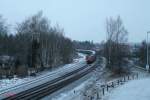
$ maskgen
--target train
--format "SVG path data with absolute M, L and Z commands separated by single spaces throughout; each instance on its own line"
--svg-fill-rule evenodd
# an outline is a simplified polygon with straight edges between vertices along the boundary
M 86 59 L 87 64 L 91 64 L 96 61 L 96 55 L 94 54 L 90 54 L 92 55 L 88 55 L 87 54 Z
M 77 52 L 79 52 L 87 55 L 85 59 L 85 60 L 87 64 L 91 64 L 96 61 L 96 51 L 90 50 L 77 49 Z

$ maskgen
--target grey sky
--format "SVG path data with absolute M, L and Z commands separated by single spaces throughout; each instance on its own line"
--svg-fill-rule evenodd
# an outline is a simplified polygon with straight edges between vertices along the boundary
M 45 16 L 49 18 L 49 21 L 50 19 L 53 26 L 57 23 L 65 30 L 65 35 L 75 40 L 94 40 L 94 42 L 99 42 L 103 40 L 105 40 L 105 24 L 106 18 L 111 16 L 115 17 L 119 15 L 120 15 L 125 25 L 125 26 L 129 32 L 129 42 L 139 42 L 146 38 L 146 31 L 150 30 L 150 15 L 149 11 L 150 7 L 150 0 L 1 0 L 0 3 L 0 14 L 2 14 L 4 18 L 6 18 L 8 23 L 14 25 L 17 23 L 22 21 L 27 17 L 31 15 L 35 14 L 39 11 L 42 10 Z

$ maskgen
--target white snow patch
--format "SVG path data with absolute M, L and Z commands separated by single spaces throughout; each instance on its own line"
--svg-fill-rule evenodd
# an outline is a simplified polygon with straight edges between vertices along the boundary
M 33 79 L 33 77 L 28 77 L 26 78 L 18 78 L 6 79 L 0 80 L 0 91 L 13 87 L 17 85 L 22 84 L 29 81 Z
M 145 78 L 147 79 L 143 79 L 131 81 L 126 84 L 122 86 L 117 88 L 113 91 L 111 92 L 113 93 L 109 94 L 108 100 L 150 100 L 150 87 L 149 89 L 150 78 Z

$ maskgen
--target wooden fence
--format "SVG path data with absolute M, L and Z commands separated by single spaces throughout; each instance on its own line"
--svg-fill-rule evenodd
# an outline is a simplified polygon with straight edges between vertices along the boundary
M 82 93 L 84 97 L 84 99 L 82 100 L 102 100 L 102 98 L 108 91 L 109 93 L 109 89 L 110 90 L 121 85 L 122 85 L 127 82 L 131 80 L 138 79 L 139 77 L 139 75 L 137 74 L 130 74 L 132 75 L 128 75 L 118 79 L 111 81 L 101 85 L 100 84 L 94 88 L 90 87 L 93 89 L 90 89 L 88 92 L 88 89 L 85 93 L 85 91 Z
M 112 81 L 109 82 L 103 85 L 101 85 L 101 89 L 102 95 L 106 95 L 104 94 L 109 91 L 111 89 L 116 87 L 120 85 L 123 85 L 124 83 L 129 81 L 130 80 L 138 79 L 139 75 L 138 77 L 138 74 L 133 74 L 131 75 L 125 76 L 119 79 Z

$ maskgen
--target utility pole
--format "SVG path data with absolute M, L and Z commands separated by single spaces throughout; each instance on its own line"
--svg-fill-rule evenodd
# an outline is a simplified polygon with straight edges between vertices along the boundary
M 148 42 L 149 44 L 148 37 L 148 36 L 150 32 L 149 30 L 147 33 L 147 60 L 146 69 L 149 73 L 149 47 L 148 44 L 149 46 Z
M 108 57 L 107 55 L 108 59 L 107 58 L 108 62 L 108 67 L 110 67 L 110 55 L 111 49 L 110 51 L 111 47 L 110 49 L 111 45 L 110 47 L 110 40 L 112 39 L 109 38 L 110 34 L 109 32 L 106 36 L 106 47 L 108 51 Z

